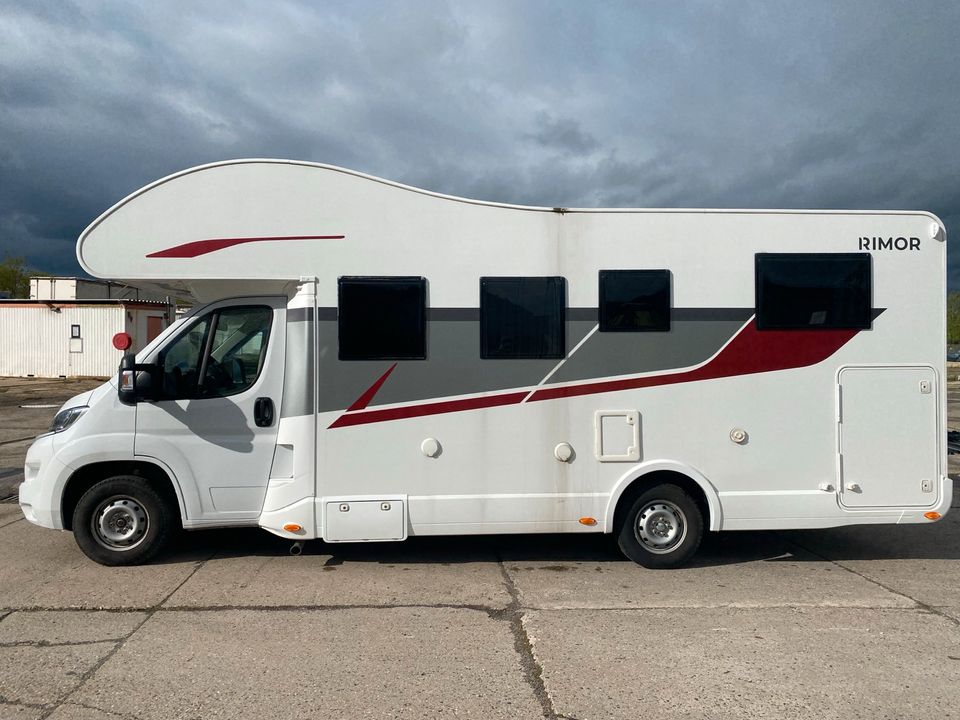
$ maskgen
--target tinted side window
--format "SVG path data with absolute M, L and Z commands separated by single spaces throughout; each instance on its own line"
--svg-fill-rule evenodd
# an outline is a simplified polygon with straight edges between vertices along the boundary
M 481 357 L 487 359 L 532 359 L 563 358 L 565 354 L 565 283 L 563 277 L 523 277 L 497 278 L 487 277 L 480 280 Z
M 612 332 L 668 331 L 670 327 L 670 273 L 666 270 L 601 270 L 599 274 L 599 332 Z
M 225 308 L 217 313 L 217 320 L 208 356 L 204 364 L 203 381 L 199 390 L 199 397 L 221 397 L 239 393 L 253 385 L 259 375 L 265 357 L 273 313 L 269 307 L 237 307 Z
M 339 360 L 393 360 L 426 359 L 426 332 L 425 321 L 426 279 L 419 277 L 341 277 L 338 282 L 338 318 Z
M 781 329 L 870 328 L 872 316 L 872 291 L 870 254 L 865 253 L 809 254 L 791 253 L 783 254 L 760 253 L 756 255 L 756 316 L 758 329 Z
M 254 384 L 263 366 L 274 311 L 264 306 L 237 306 L 215 311 L 198 319 L 162 350 L 158 359 L 163 369 L 163 382 L 162 397 L 166 399 L 190 399 L 228 396 L 244 391 Z
M 202 355 L 206 346 L 207 333 L 212 315 L 207 315 L 192 324 L 173 341 L 162 350 L 159 359 L 163 372 L 163 381 L 162 396 L 166 399 L 187 399 L 195 397 L 197 388 Z

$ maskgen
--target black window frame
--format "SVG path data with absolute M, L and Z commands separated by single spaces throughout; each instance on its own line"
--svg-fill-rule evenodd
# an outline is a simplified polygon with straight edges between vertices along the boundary
M 566 358 L 566 317 L 567 305 L 566 278 L 562 276 L 485 276 L 480 278 L 479 288 L 480 298 L 480 320 L 479 327 L 480 355 L 481 359 L 502 360 L 536 360 L 547 359 L 556 360 Z M 529 353 L 493 351 L 488 347 L 488 323 L 490 322 L 489 311 L 484 300 L 486 288 L 493 284 L 529 283 L 540 282 L 555 283 L 559 294 L 557 306 L 559 327 L 558 348 L 557 353 Z
M 274 308 L 263 304 L 253 303 L 240 305 L 228 305 L 215 308 L 190 320 L 179 332 L 159 349 L 154 357 L 154 363 L 160 367 L 159 378 L 162 386 L 155 390 L 160 401 L 188 400 L 214 400 L 240 394 L 248 391 L 256 385 L 262 374 L 272 335 L 275 318 Z M 261 351 L 256 374 L 246 386 L 229 392 L 214 394 L 204 394 L 200 392 L 203 387 L 210 354 L 212 353 L 212 341 L 221 315 L 224 311 L 262 309 L 267 311 L 268 323 L 262 342 Z M 169 349 L 187 335 L 198 325 L 206 322 L 200 345 L 196 372 L 197 376 L 193 383 L 190 393 L 168 393 L 163 370 Z
M 427 356 L 427 282 L 424 276 L 340 276 L 338 281 L 337 331 L 338 341 L 338 360 L 348 362 L 375 361 L 392 361 L 425 360 Z M 416 322 L 419 339 L 420 352 L 403 354 L 393 353 L 366 354 L 349 351 L 344 353 L 344 331 L 343 292 L 345 284 L 387 285 L 391 283 L 402 283 L 416 286 L 420 292 L 419 317 Z
M 809 331 L 847 329 L 868 330 L 872 328 L 873 312 L 873 278 L 871 253 L 815 253 L 755 253 L 755 320 L 758 330 L 805 330 Z M 865 295 L 865 305 L 855 319 L 842 322 L 836 321 L 819 324 L 804 324 L 781 321 L 769 318 L 769 313 L 764 312 L 765 301 L 763 296 L 764 288 L 762 278 L 764 262 L 789 261 L 790 260 L 812 260 L 821 261 L 825 260 L 856 261 L 865 265 L 866 275 L 864 287 L 859 290 L 851 289 L 850 292 L 857 292 Z
M 672 273 L 667 269 L 610 269 L 598 271 L 598 332 L 669 332 L 671 328 L 672 298 Z M 645 327 L 638 327 L 632 326 L 616 327 L 609 325 L 609 319 L 605 310 L 605 302 L 604 293 L 605 281 L 609 278 L 628 275 L 666 280 L 666 295 L 665 322 Z

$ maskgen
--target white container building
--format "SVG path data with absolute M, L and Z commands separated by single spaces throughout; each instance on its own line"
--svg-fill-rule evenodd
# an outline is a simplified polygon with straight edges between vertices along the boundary
M 125 332 L 131 336 L 133 351 L 138 351 L 163 331 L 173 321 L 174 309 L 166 298 L 148 294 L 121 284 L 94 281 L 80 278 L 31 278 L 31 299 L 0 299 L 0 376 L 39 377 L 106 377 L 115 374 L 123 352 L 112 343 L 115 334 Z

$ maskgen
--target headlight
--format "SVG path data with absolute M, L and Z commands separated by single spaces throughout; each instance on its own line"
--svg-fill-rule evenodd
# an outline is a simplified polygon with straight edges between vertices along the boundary
M 87 411 L 88 406 L 78 406 L 63 410 L 57 413 L 53 420 L 50 431 L 54 433 L 62 432 L 74 424 L 79 417 Z

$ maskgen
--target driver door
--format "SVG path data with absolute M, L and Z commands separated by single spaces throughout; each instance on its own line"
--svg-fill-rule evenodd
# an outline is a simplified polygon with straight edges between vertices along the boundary
M 149 360 L 162 367 L 162 385 L 156 401 L 137 403 L 135 455 L 155 458 L 169 467 L 180 485 L 186 506 L 186 518 L 193 523 L 255 520 L 260 514 L 275 450 L 283 387 L 286 297 L 253 297 L 221 302 L 212 305 L 193 319 Z

